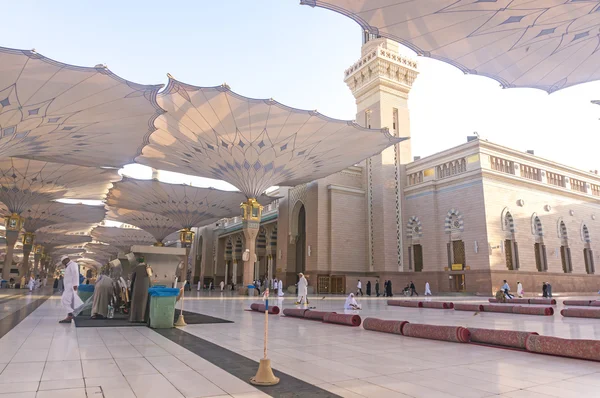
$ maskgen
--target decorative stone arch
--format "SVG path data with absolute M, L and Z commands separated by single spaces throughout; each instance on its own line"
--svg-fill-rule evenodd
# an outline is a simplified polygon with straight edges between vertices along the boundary
M 422 227 L 421 222 L 417 216 L 411 216 L 407 224 L 406 231 L 406 233 L 407 239 L 412 240 L 417 240 L 421 238 L 422 236 Z
M 531 219 L 531 229 L 532 235 L 537 236 L 535 237 L 543 238 L 544 234 L 543 232 L 543 228 L 541 220 L 537 214 L 538 213 L 533 213 Z
M 233 242 L 231 237 L 228 237 L 225 244 L 225 260 L 228 261 L 233 259 Z
M 306 213 L 306 206 L 302 200 L 298 199 L 295 203 L 290 213 L 291 217 L 289 226 L 290 226 L 289 232 L 290 244 L 295 244 L 298 237 L 299 231 L 298 224 L 300 211 L 303 205 Z
M 242 259 L 242 255 L 244 248 L 244 244 L 243 237 L 240 235 L 236 235 L 236 238 L 234 239 L 233 250 L 232 258 L 235 260 L 241 261 Z
M 589 229 L 585 223 L 583 221 L 580 228 L 580 233 L 581 239 L 584 243 L 589 244 L 591 243 L 591 239 L 589 231 Z
M 502 230 L 512 235 L 516 232 L 515 224 L 514 219 L 510 210 L 508 207 L 505 207 L 502 212 L 501 215 L 501 222 Z
M 561 240 L 561 242 L 568 242 L 568 231 L 565 223 L 562 217 L 558 217 L 560 218 L 557 221 L 557 232 L 558 236 Z
M 462 214 L 457 210 L 453 208 L 449 210 L 445 219 L 444 225 L 444 229 L 445 233 L 449 234 L 453 232 L 464 232 L 464 222 Z
M 265 256 L 267 253 L 267 231 L 264 227 L 260 227 L 256 240 L 256 255 L 259 256 Z
M 277 224 L 274 224 L 274 225 L 270 232 L 270 236 L 268 240 L 269 244 L 268 245 L 268 250 L 273 256 L 276 255 L 277 247 L 277 239 L 278 229 Z

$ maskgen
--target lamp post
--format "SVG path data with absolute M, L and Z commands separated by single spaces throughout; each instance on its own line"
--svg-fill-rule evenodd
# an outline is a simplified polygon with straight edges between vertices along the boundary
M 256 238 L 258 234 L 259 230 L 263 206 L 259 204 L 255 198 L 249 198 L 248 200 L 240 205 L 243 212 L 243 229 L 246 245 L 246 250 L 244 254 L 243 287 L 246 290 L 248 285 L 252 283 L 253 274 L 255 262 Z
M 12 265 L 14 246 L 17 241 L 20 230 L 21 231 L 23 224 L 23 218 L 19 215 L 14 213 L 10 216 L 5 217 L 6 237 L 6 254 L 3 269 L 2 275 L 3 279 L 8 280 L 10 276 L 10 272 Z
M 182 270 L 183 288 L 184 292 L 181 298 L 181 303 L 180 314 L 176 323 L 174 325 L 180 327 L 188 325 L 185 322 L 183 312 L 184 308 L 185 288 L 187 281 L 187 276 L 188 260 L 189 250 L 194 238 L 194 232 L 190 228 L 186 228 L 181 230 L 179 234 L 179 238 L 182 246 L 185 248 L 186 252 L 184 263 Z

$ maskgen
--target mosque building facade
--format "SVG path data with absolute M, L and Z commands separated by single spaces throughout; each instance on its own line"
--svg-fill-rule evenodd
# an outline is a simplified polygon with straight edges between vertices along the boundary
M 270 193 L 281 198 L 264 208 L 256 249 L 255 279 L 281 278 L 286 286 L 294 286 L 299 272 L 306 274 L 312 292 L 341 294 L 355 291 L 359 279 L 370 282 L 391 280 L 396 294 L 412 280 L 421 292 L 428 281 L 434 293 L 463 292 L 477 294 L 489 294 L 500 287 L 505 279 L 516 290 L 517 281 L 521 282 L 526 293 L 540 293 L 544 282 L 552 283 L 554 292 L 597 292 L 600 286 L 595 263 L 600 263 L 600 199 L 600 176 L 595 172 L 588 173 L 473 137 L 464 144 L 424 158 L 412 158 L 410 139 L 391 147 L 361 163 L 328 177 L 295 187 L 281 187 Z M 411 87 L 418 74 L 416 62 L 399 54 L 398 43 L 366 35 L 361 58 L 345 72 L 345 80 L 356 99 L 358 123 L 371 128 L 388 128 L 391 135 L 410 138 L 408 99 Z M 243 266 L 242 256 L 245 246 L 242 221 L 240 217 L 222 220 L 199 230 L 194 243 L 192 265 L 194 281 L 241 283 Z

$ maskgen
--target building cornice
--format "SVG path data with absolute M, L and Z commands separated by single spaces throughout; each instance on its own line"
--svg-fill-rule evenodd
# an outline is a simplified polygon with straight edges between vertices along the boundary
M 337 191 L 351 194 L 360 195 L 365 195 L 366 193 L 364 190 L 350 187 L 335 185 L 328 185 L 327 188 L 331 191 Z

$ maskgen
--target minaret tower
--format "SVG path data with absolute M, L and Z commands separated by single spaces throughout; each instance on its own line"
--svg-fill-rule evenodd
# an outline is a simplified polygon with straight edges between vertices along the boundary
M 391 40 L 377 37 L 365 32 L 361 54 L 361 59 L 345 71 L 345 81 L 356 99 L 357 109 L 356 122 L 370 128 L 388 128 L 391 134 L 398 137 L 410 138 L 410 125 L 408 105 L 408 95 L 417 76 L 417 62 L 399 54 L 399 45 Z M 403 203 L 403 189 L 406 179 L 405 165 L 412 161 L 410 140 L 406 140 L 365 161 L 365 169 L 368 200 L 367 204 L 369 233 L 369 270 L 376 272 L 398 272 L 404 270 L 403 239 L 404 228 Z

